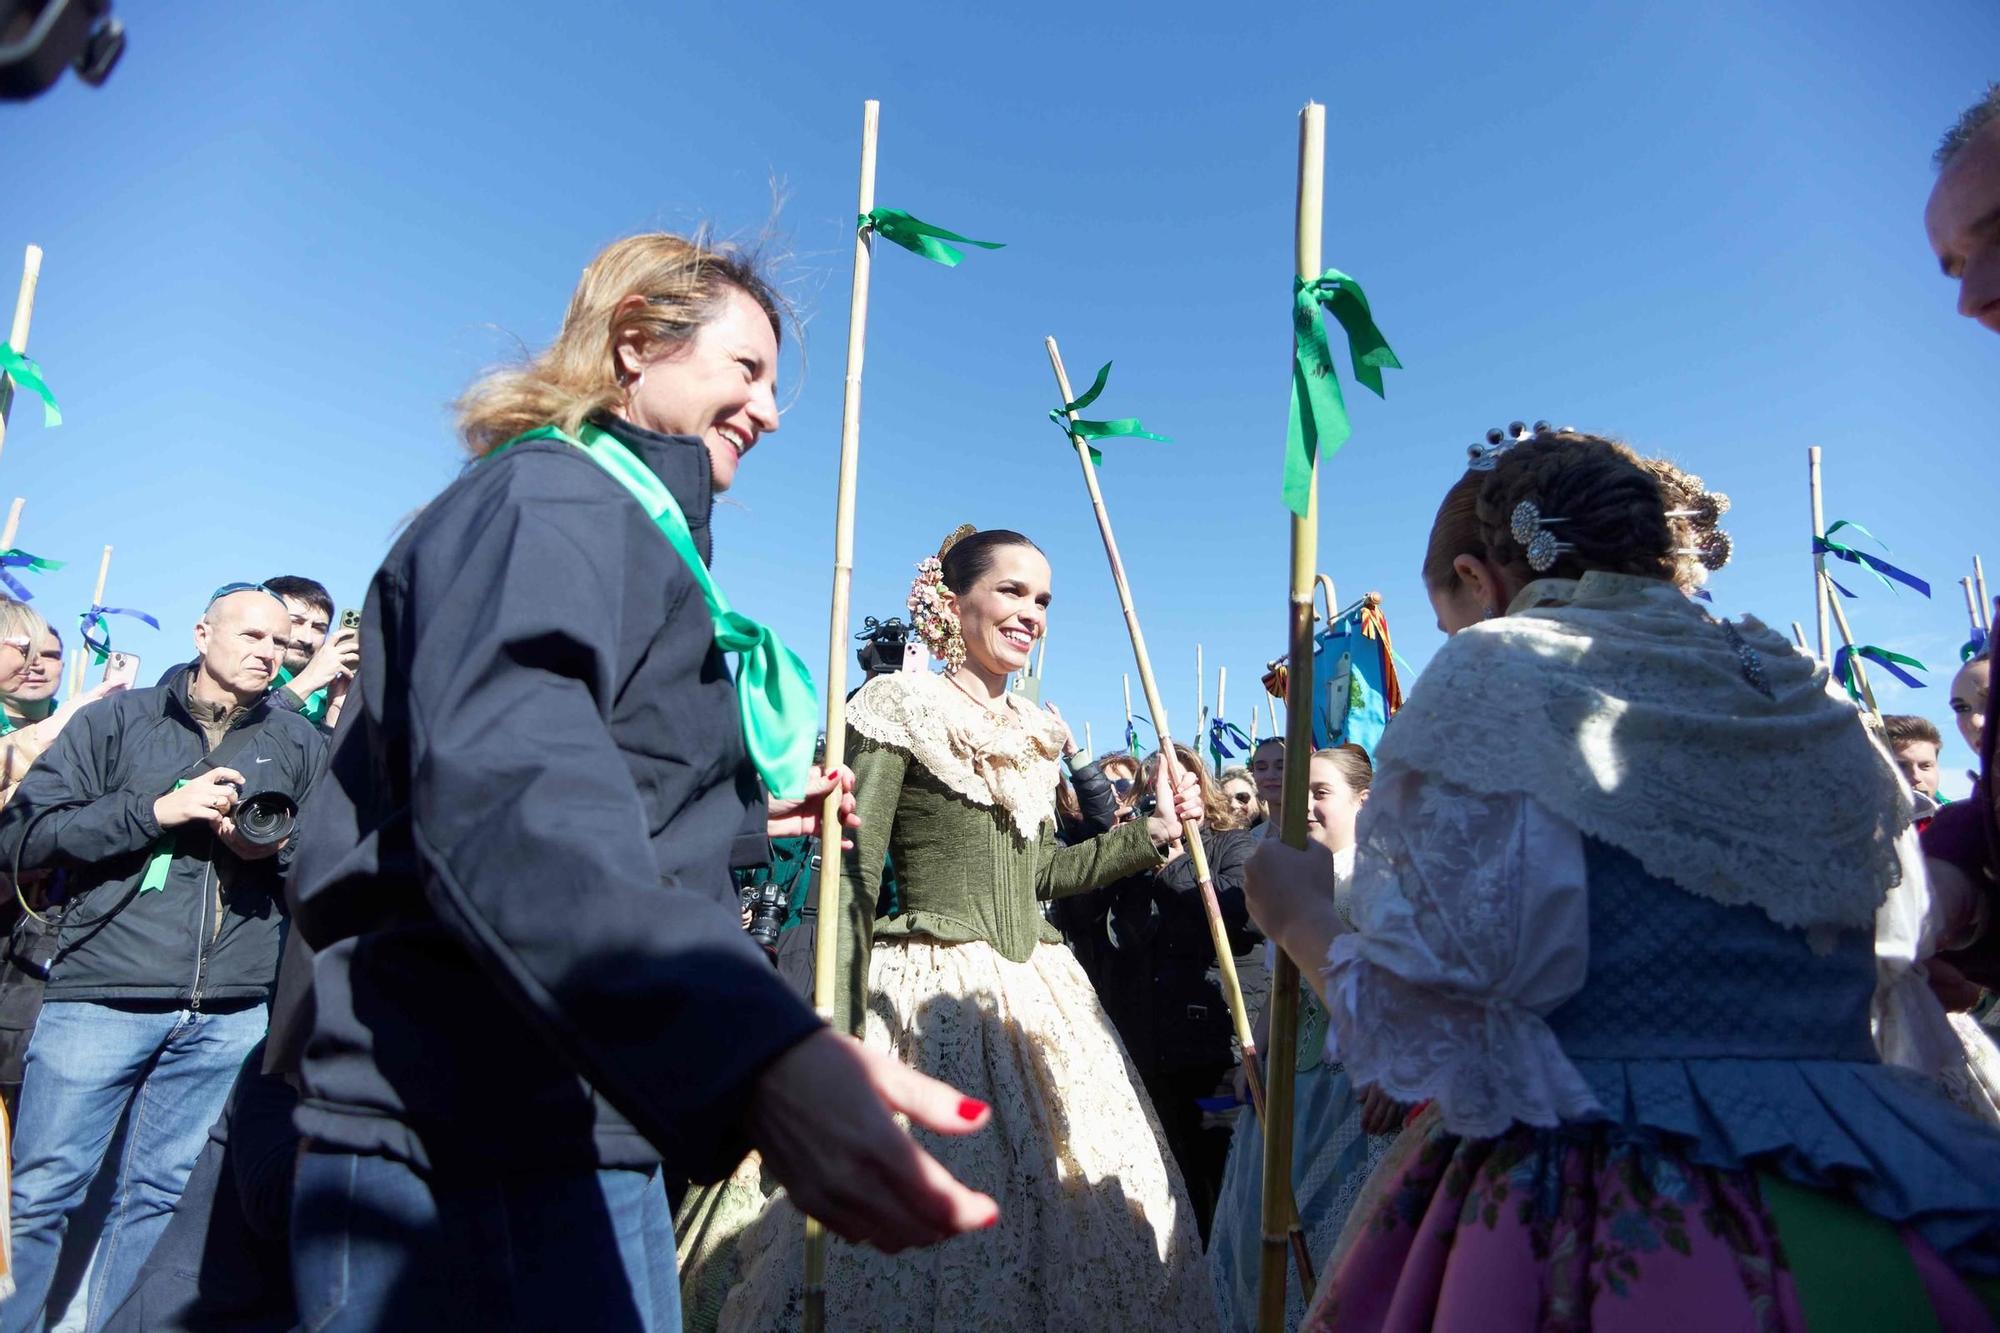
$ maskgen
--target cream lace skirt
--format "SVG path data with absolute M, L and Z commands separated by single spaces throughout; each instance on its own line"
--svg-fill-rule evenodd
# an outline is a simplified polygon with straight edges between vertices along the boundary
M 912 939 L 875 943 L 865 1041 L 993 1106 L 992 1121 L 980 1134 L 951 1138 L 917 1130 L 917 1137 L 956 1177 L 999 1201 L 1001 1220 L 989 1230 L 893 1257 L 834 1240 L 827 1264 L 827 1322 L 830 1329 L 1109 1333 L 1211 1330 L 1215 1317 L 1193 1214 L 1154 1114 L 1088 980 L 1066 948 L 1043 943 L 1024 965 L 1010 962 L 984 943 L 949 945 Z M 799 1327 L 804 1234 L 799 1213 L 779 1193 L 741 1239 L 741 1277 L 722 1310 L 724 1333 L 769 1333 Z

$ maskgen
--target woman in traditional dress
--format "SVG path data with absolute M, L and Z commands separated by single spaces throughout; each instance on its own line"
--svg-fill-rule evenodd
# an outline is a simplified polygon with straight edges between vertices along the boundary
M 868 682 L 848 704 L 849 746 L 862 825 L 844 862 L 841 989 L 836 1025 L 991 1104 L 992 1124 L 976 1139 L 917 1136 L 957 1178 L 999 1201 L 998 1225 L 928 1254 L 891 1258 L 845 1245 L 832 1246 L 825 1285 L 829 1328 L 1076 1331 L 1205 1330 L 1214 1320 L 1191 1208 L 1152 1111 L 1085 975 L 1042 917 L 1038 900 L 1080 892 L 1162 864 L 1166 847 L 1201 814 L 1199 790 L 1183 774 L 1172 791 L 1163 775 L 1152 814 L 1070 848 L 1053 834 L 1053 803 L 1063 738 L 1059 721 L 1005 690 L 1047 623 L 1051 574 L 1047 559 L 1020 533 L 965 529 L 922 566 L 911 600 L 914 624 L 946 672 L 890 674 Z M 802 1222 L 788 1200 L 776 1199 L 742 1239 L 742 1277 L 723 1308 L 723 1330 L 754 1333 L 795 1326 L 800 1307 Z M 886 853 L 893 855 L 902 897 L 898 914 L 876 919 L 877 889 Z
M 1293 1191 L 1310 1253 L 1319 1261 L 1329 1254 L 1370 1171 L 1382 1159 L 1405 1110 L 1385 1097 L 1364 1098 L 1340 1063 L 1326 1059 L 1327 1012 L 1309 986 L 1301 985 L 1294 1113 Z M 1264 1137 L 1254 1110 L 1246 1106 L 1239 1114 L 1210 1240 L 1209 1255 L 1222 1326 L 1229 1333 L 1249 1333 L 1257 1328 Z M 1351 924 L 1350 890 L 1353 876 L 1355 825 L 1372 783 L 1372 767 L 1365 750 L 1354 744 L 1314 753 L 1310 762 L 1307 814 L 1308 838 L 1329 856 L 1333 865 L 1335 904 L 1344 922 Z M 1287 1328 L 1296 1328 L 1305 1313 L 1304 1293 L 1296 1283 L 1288 1283 Z M 1259 1048 L 1268 1046 L 1268 1010 L 1259 1016 Z
M 1719 568 L 1728 541 L 1713 525 L 1719 504 L 1672 505 L 1654 473 L 1622 445 L 1562 430 L 1486 454 L 1445 496 L 1423 570 L 1446 643 L 1381 742 L 1372 797 L 1359 825 L 1351 929 L 1341 920 L 1326 859 L 1267 842 L 1253 859 L 1248 891 L 1258 920 L 1314 978 L 1330 1013 L 1329 1051 L 1357 1081 L 1400 1099 L 1433 1101 L 1376 1172 L 1324 1273 L 1308 1329 L 1658 1329 L 1991 1328 L 1980 1286 L 2000 1269 L 2000 1134 L 1954 1107 L 1924 1078 L 1880 1063 L 1869 1033 L 1874 917 L 1896 873 L 1896 837 L 1912 815 L 1900 778 L 1820 667 L 1756 620 L 1718 621 L 1677 586 L 1691 557 Z

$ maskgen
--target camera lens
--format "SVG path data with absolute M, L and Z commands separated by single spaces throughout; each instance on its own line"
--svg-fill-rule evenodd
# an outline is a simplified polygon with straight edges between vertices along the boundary
M 280 792 L 263 792 L 241 799 L 232 815 L 238 836 L 251 845 L 260 847 L 276 845 L 292 834 L 298 808 L 291 798 Z

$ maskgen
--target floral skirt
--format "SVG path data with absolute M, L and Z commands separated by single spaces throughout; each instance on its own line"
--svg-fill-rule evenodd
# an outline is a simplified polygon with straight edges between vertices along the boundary
M 1696 1166 L 1658 1139 L 1600 1126 L 1568 1126 L 1548 1132 L 1519 1125 L 1494 1139 L 1462 1139 L 1447 1132 L 1433 1109 L 1424 1113 L 1395 1144 L 1358 1202 L 1305 1325 L 1305 1329 L 1567 1333 L 1571 1330 L 1744 1333 L 1877 1329 L 1987 1330 L 1994 1327 L 1985 1303 L 1915 1234 L 1870 1217 L 1852 1205 L 1760 1172 Z
M 990 1229 L 893 1257 L 835 1240 L 829 1246 L 826 1285 L 827 1327 L 846 1330 L 992 1330 L 1002 1333 L 1212 1330 L 1215 1318 L 1194 1215 L 1155 1116 L 1090 984 L 1067 948 L 1044 944 L 1024 963 L 1012 963 L 984 943 L 951 944 L 910 938 L 875 942 L 864 1041 L 992 1106 L 990 1125 L 967 1137 L 914 1133 L 955 1177 L 999 1202 L 1001 1219 Z M 724 1333 L 767 1333 L 799 1326 L 804 1228 L 799 1213 L 780 1192 L 740 1237 L 738 1277 L 721 1311 Z

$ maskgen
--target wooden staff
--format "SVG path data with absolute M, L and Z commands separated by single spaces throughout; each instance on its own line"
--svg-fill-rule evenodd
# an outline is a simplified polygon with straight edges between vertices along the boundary
M 1875 699 L 1861 656 L 1853 650 L 1856 642 L 1844 610 L 1838 600 L 1831 600 L 1831 613 L 1838 628 L 1842 643 L 1849 649 L 1848 662 L 1867 708 L 1879 718 L 1882 714 Z
M 1819 659 L 1830 666 L 1831 662 L 1829 623 L 1830 590 L 1826 578 L 1824 553 L 1815 550 L 1813 559 Z M 1817 445 L 1808 449 L 1810 501 L 1813 535 L 1816 541 L 1823 539 L 1824 531 L 1821 473 L 1821 450 Z
M 1272 736 L 1277 737 L 1283 735 L 1283 729 L 1280 727 L 1276 710 L 1276 697 L 1267 693 L 1265 699 L 1269 715 Z
M 16 497 L 11 503 L 5 523 L 4 528 L 0 528 L 0 552 L 14 549 L 22 512 L 24 507 L 24 498 Z
M 1086 720 L 1083 749 L 1087 760 L 1095 758 L 1096 754 L 1092 737 L 1092 730 L 1091 723 Z
M 1264 1137 L 1259 1322 L 1261 1333 L 1283 1333 L 1286 1321 L 1286 1201 L 1290 1199 L 1300 976 L 1297 963 L 1280 948 L 1272 973 L 1268 1011 L 1271 1048 Z M 1307 845 L 1306 815 L 1310 774 L 1315 572 L 1318 564 L 1318 470 L 1315 456 L 1305 518 L 1290 514 L 1290 547 L 1286 753 L 1279 833 L 1286 846 L 1303 850 Z M 1321 242 L 1324 180 L 1324 107 L 1309 101 L 1300 113 L 1295 232 L 1296 274 L 1304 282 L 1317 278 L 1322 270 Z M 1313 1281 L 1304 1273 L 1301 1284 L 1307 1304 L 1312 1300 Z
M 90 654 L 87 646 L 79 642 L 70 671 L 70 680 L 65 698 L 74 698 L 82 691 L 85 672 L 85 662 Z M 103 549 L 91 604 L 95 606 L 103 606 L 113 548 L 108 544 Z
M 1227 667 L 1223 666 L 1218 668 L 1218 692 L 1213 716 L 1218 722 L 1227 723 L 1226 702 Z M 1218 775 L 1223 763 L 1223 757 L 1218 746 L 1214 757 Z
M 1795 620 L 1790 623 L 1796 644 L 1802 653 L 1811 656 L 1811 650 L 1808 644 L 1801 623 Z
M 849 598 L 852 572 L 855 498 L 858 463 L 860 402 L 872 251 L 872 229 L 856 227 L 837 494 L 834 571 L 829 630 L 829 661 L 826 685 L 827 719 L 823 765 L 829 772 L 844 763 L 846 674 L 849 638 Z M 826 798 L 821 815 L 822 854 L 816 908 L 814 1003 L 820 1015 L 830 1021 L 834 1017 L 841 918 L 840 792 L 837 786 Z M 818 1219 L 806 1218 L 803 1326 L 808 1333 L 821 1333 L 825 1328 L 825 1278 L 827 1235 Z M 864 101 L 857 215 L 866 215 L 874 208 L 879 103 L 872 99 Z
M 1203 645 L 1198 642 L 1196 651 L 1197 707 L 1194 715 L 1196 719 L 1196 727 L 1192 737 L 1192 748 L 1199 757 L 1206 730 L 1207 710 L 1205 699 L 1205 668 L 1203 658 Z
M 1964 596 L 1971 629 L 1975 632 L 1983 630 L 1978 599 L 1974 589 L 1974 580 L 1970 577 L 1962 577 L 1958 580 Z
M 1171 730 L 1132 598 L 1128 581 L 1086 441 L 1072 430 L 1070 437 L 1083 474 L 1130 639 L 1145 701 L 1150 713 L 1162 762 L 1177 768 Z M 1189 830 L 1183 840 L 1202 896 L 1225 996 L 1232 1014 L 1253 1106 L 1270 1133 L 1256 1046 L 1205 851 L 1198 830 Z M 1294 1258 L 1300 1268 L 1302 1282 L 1310 1283 L 1310 1260 L 1287 1182 L 1283 1195 L 1290 1220 Z M 1055 338 L 1046 338 L 1046 346 L 1063 404 L 1075 399 Z M 1075 412 L 1066 413 L 1072 423 Z
M 1983 571 L 1983 559 L 1978 555 L 1974 555 L 1974 582 L 1978 600 L 1981 627 L 1990 633 L 1992 629 L 1991 614 L 1992 603 L 1989 597 Z
M 1254 698 L 1250 706 L 1250 725 L 1248 731 L 1248 743 L 1252 756 L 1257 746 L 1259 734 L 1258 730 L 1260 715 Z
M 23 273 L 17 296 L 8 343 L 17 352 L 25 355 L 43 255 L 41 247 L 31 244 L 25 250 Z M 12 377 L 0 375 L 0 448 L 4 448 L 6 427 L 14 396 Z

